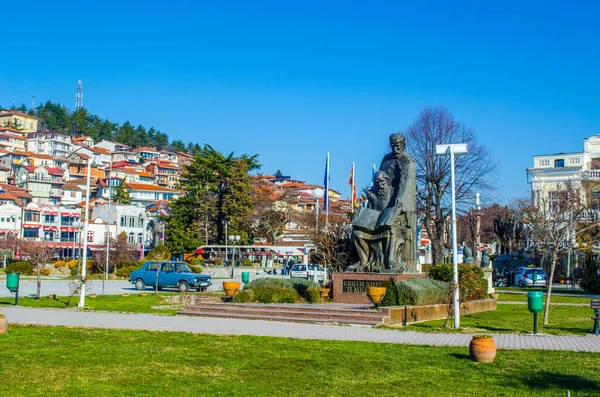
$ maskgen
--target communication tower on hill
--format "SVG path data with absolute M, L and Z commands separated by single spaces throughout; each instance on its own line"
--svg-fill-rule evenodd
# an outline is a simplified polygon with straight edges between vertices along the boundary
M 82 80 L 78 80 L 77 92 L 76 97 L 76 102 L 75 111 L 81 110 L 83 107 L 83 95 L 82 84 Z

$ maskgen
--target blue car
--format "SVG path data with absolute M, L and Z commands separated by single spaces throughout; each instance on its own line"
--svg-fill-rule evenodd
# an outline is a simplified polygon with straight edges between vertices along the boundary
M 191 289 L 195 289 L 199 291 L 205 291 L 212 283 L 211 276 L 195 273 L 194 274 L 185 262 L 169 261 L 148 261 L 141 267 L 130 274 L 130 282 L 135 284 L 136 290 L 145 290 L 147 285 L 153 288 L 176 288 L 181 292 L 185 292 Z

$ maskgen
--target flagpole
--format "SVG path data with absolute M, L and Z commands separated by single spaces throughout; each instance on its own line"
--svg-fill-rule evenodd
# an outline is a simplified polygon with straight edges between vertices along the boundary
M 326 232 L 328 229 L 328 225 L 329 205 L 330 207 L 329 198 L 329 191 L 330 169 L 330 154 L 331 153 L 327 152 L 326 166 L 325 183 L 325 208 L 326 217 L 325 228 Z
M 352 163 L 352 170 L 351 172 L 352 176 L 351 193 L 350 198 L 351 196 L 351 208 L 353 212 L 355 209 L 355 163 Z

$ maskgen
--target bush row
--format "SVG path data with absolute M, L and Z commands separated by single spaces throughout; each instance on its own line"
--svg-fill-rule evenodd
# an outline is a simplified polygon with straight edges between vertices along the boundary
M 477 266 L 469 264 L 460 264 L 458 268 L 459 287 L 460 301 L 463 302 L 480 299 L 484 299 L 487 295 L 487 291 L 488 285 L 483 273 L 482 269 Z M 452 283 L 453 279 L 452 264 L 442 264 L 431 268 L 428 273 L 429 277 L 436 280 Z
M 414 305 L 419 306 L 448 303 L 451 296 L 451 284 L 429 278 L 415 278 L 417 277 L 402 281 L 395 284 L 392 279 L 383 284 L 386 288 L 386 294 L 381 304 L 383 306 Z
M 244 286 L 244 290 L 239 292 L 234 298 L 234 302 L 245 303 L 251 302 L 270 303 L 294 303 L 304 299 L 310 303 L 316 303 L 320 301 L 319 284 L 308 280 L 298 279 L 286 279 L 260 278 L 252 281 Z

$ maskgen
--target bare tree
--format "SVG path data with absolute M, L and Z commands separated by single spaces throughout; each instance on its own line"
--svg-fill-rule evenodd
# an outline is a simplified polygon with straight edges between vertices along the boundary
M 516 210 L 520 215 L 525 229 L 524 233 L 530 247 L 535 249 L 543 255 L 551 259 L 550 270 L 543 321 L 544 325 L 548 325 L 549 310 L 552 291 L 552 281 L 554 277 L 556 265 L 560 255 L 566 252 L 576 241 L 576 236 L 597 228 L 600 223 L 596 211 L 592 210 L 592 193 L 590 188 L 575 188 L 571 185 L 562 185 L 556 184 L 545 191 L 535 192 L 534 197 L 527 199 L 517 200 L 515 204 Z
M 292 220 L 295 214 L 294 207 L 294 198 L 290 190 L 276 191 L 265 181 L 261 178 L 253 185 L 253 198 L 255 205 L 254 227 L 259 235 L 267 237 L 269 244 L 275 244 L 282 237 L 286 224 Z
M 45 242 L 41 242 L 28 240 L 20 240 L 18 243 L 19 251 L 23 257 L 27 259 L 32 264 L 37 276 L 37 286 L 36 299 L 40 299 L 41 289 L 41 269 L 43 269 L 48 260 L 53 257 L 56 251 L 56 247 L 52 246 Z
M 435 152 L 437 144 L 466 143 L 468 147 L 468 154 L 455 157 L 456 185 L 456 200 L 459 207 L 472 202 L 475 192 L 491 190 L 497 164 L 489 160 L 488 149 L 478 142 L 476 132 L 461 122 L 457 121 L 449 111 L 442 107 L 426 107 L 417 117 L 405 132 L 408 152 L 413 156 L 415 162 L 417 189 L 417 211 L 425 215 L 424 225 L 432 243 L 433 265 L 441 263 L 443 259 L 444 248 L 451 248 L 447 231 L 451 216 L 451 200 L 450 159 L 446 156 L 436 156 Z

